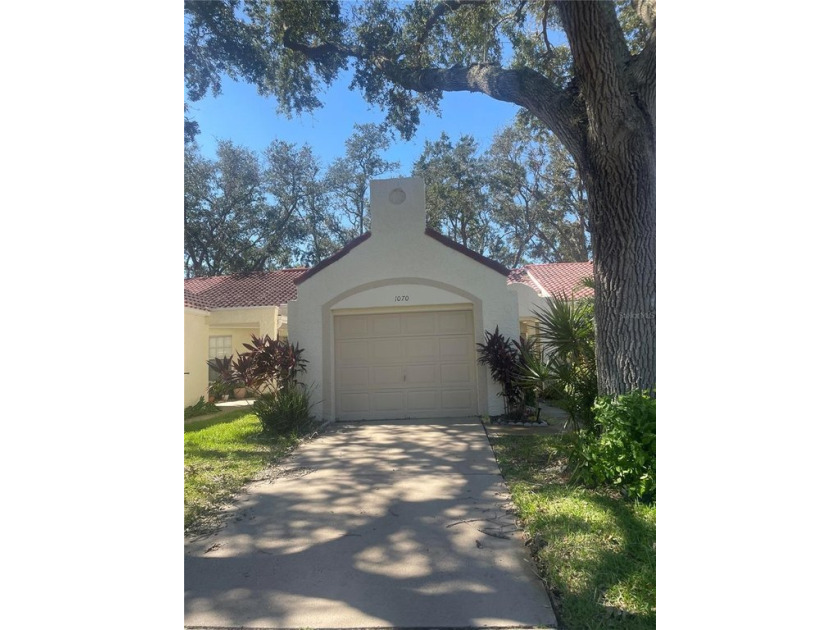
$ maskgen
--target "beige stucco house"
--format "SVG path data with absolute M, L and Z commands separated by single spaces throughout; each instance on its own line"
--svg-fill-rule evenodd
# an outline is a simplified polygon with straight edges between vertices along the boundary
M 476 343 L 484 340 L 484 331 L 498 328 L 502 334 L 514 338 L 531 327 L 534 310 L 553 294 L 584 296 L 592 290 L 579 288 L 581 278 L 592 275 L 591 263 L 561 263 L 527 266 L 512 271 L 426 227 L 425 190 L 421 177 L 371 181 L 371 230 L 311 269 L 291 269 L 252 275 L 185 279 L 185 405 L 193 404 L 207 390 L 207 357 L 234 354 L 252 334 L 285 334 L 304 349 L 309 368 L 302 378 L 311 389 L 314 415 L 323 420 L 342 420 L 463 416 L 502 413 L 502 402 L 486 368 L 476 363 Z

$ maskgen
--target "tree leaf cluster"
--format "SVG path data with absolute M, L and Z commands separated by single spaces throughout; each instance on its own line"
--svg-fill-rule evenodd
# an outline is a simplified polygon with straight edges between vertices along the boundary
M 216 160 L 203 157 L 194 143 L 186 143 L 184 171 L 184 263 L 186 276 L 225 275 L 316 264 L 334 253 L 350 240 L 365 231 L 370 223 L 367 193 L 370 179 L 400 166 L 381 157 L 391 142 L 383 125 L 355 125 L 355 132 L 346 142 L 346 154 L 332 163 L 325 172 L 310 145 L 298 146 L 275 139 L 262 154 L 226 141 L 218 142 Z
M 588 260 L 591 252 L 588 225 L 588 203 L 581 179 L 571 157 L 556 140 L 544 137 L 544 130 L 538 133 L 521 124 L 515 124 L 498 131 L 488 151 L 481 153 L 475 138 L 465 134 L 454 143 L 445 132 L 437 141 L 427 141 L 422 154 L 414 163 L 413 174 L 425 178 L 429 225 L 459 243 L 513 268 L 532 262 L 568 262 Z

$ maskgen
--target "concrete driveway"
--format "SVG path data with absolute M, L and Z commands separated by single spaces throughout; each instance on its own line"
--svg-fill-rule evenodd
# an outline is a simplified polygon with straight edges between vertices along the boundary
M 534 570 L 508 507 L 508 494 L 480 421 L 473 419 L 364 422 L 334 425 L 330 433 L 302 446 L 275 479 L 251 484 L 224 529 L 215 535 L 185 544 L 185 627 L 324 628 L 402 627 L 408 628 L 556 626 L 547 595 Z

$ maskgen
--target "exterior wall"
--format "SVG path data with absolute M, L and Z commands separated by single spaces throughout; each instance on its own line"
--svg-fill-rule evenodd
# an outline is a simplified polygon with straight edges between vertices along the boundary
M 517 294 L 508 288 L 505 276 L 425 235 L 425 193 L 422 178 L 371 181 L 371 237 L 341 258 L 298 285 L 297 300 L 289 303 L 289 338 L 301 345 L 309 362 L 307 372 L 302 378 L 312 389 L 315 416 L 333 421 L 335 408 L 333 363 L 334 347 L 333 315 L 337 312 L 407 311 L 420 309 L 451 308 L 455 305 L 467 305 L 473 309 L 475 342 L 484 341 L 484 330 L 493 330 L 497 324 L 501 333 L 513 337 L 519 336 Z M 503 412 L 502 400 L 497 396 L 498 389 L 484 366 L 478 366 L 478 413 L 495 415 Z M 399 202 L 401 195 L 393 193 L 400 188 L 405 194 L 404 201 Z
M 517 282 L 509 285 L 512 290 L 516 293 L 518 305 L 518 314 L 520 320 L 534 320 L 534 310 L 537 308 L 545 308 L 546 304 L 546 299 L 542 297 L 532 288 L 526 284 Z
M 185 350 L 184 365 L 184 407 L 195 404 L 201 396 L 206 395 L 207 368 L 206 363 L 208 351 L 209 320 L 210 314 L 207 312 L 185 308 L 184 317 L 184 346 Z
M 208 367 L 206 362 L 209 356 L 209 336 L 231 336 L 233 353 L 245 351 L 242 344 L 251 340 L 251 334 L 275 336 L 278 331 L 278 306 L 263 307 L 219 309 L 209 312 L 186 308 L 184 329 L 185 351 L 185 375 L 184 397 L 185 407 L 196 403 L 202 395 L 206 398 L 208 382 Z
M 533 288 L 526 284 L 522 283 L 512 283 L 508 286 L 517 294 L 519 325 L 519 334 L 523 336 L 530 337 L 536 336 L 537 332 L 537 322 L 534 312 L 537 308 L 545 308 L 546 304 L 546 298 L 540 296 Z
M 246 329 L 260 336 L 270 335 L 275 336 L 277 332 L 278 322 L 278 307 L 274 306 L 266 307 L 234 308 L 216 309 L 212 311 L 209 324 L 213 329 Z M 250 338 L 250 332 L 247 332 L 245 341 Z M 210 334 L 231 334 L 229 333 L 214 333 Z M 234 342 L 236 350 L 236 340 Z

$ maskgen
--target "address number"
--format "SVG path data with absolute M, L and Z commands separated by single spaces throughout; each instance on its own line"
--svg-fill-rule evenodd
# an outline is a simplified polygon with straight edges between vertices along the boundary
M 397 295 L 399 296 L 395 296 L 394 302 L 405 302 L 409 301 L 409 296 L 405 295 Z

